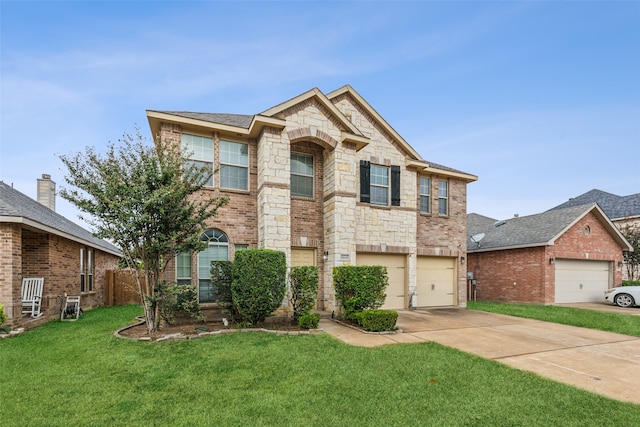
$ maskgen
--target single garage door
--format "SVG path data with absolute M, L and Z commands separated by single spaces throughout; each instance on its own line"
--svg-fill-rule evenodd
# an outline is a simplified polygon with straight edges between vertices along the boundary
M 417 264 L 416 293 L 416 307 L 456 306 L 455 279 L 455 274 L 456 258 L 438 257 L 417 257 Z
M 387 272 L 389 284 L 386 290 L 386 299 L 382 309 L 402 309 L 406 308 L 406 276 L 405 271 L 406 255 L 376 254 L 372 254 L 358 253 L 356 257 L 356 265 L 379 265 L 387 267 Z
M 576 260 L 556 259 L 555 264 L 555 303 L 562 303 L 587 302 L 599 302 L 603 301 L 604 293 L 609 286 L 610 271 L 609 266 L 610 262 L 604 261 Z
M 291 266 L 311 266 L 316 265 L 315 249 L 303 248 L 291 248 Z

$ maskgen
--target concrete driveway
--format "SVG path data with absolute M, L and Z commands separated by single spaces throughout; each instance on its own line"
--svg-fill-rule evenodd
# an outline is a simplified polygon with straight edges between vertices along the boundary
M 322 319 L 319 327 L 347 344 L 370 347 L 392 344 L 432 341 L 505 364 L 515 368 L 530 371 L 545 377 L 615 399 L 640 404 L 640 394 L 636 389 L 640 381 L 640 338 L 583 328 L 509 316 L 463 309 L 450 308 L 429 310 L 399 311 L 397 326 L 404 332 L 395 334 L 366 334 L 327 319 Z

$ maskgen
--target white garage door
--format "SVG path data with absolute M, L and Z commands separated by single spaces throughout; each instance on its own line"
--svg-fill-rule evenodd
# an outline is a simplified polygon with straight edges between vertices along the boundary
M 417 257 L 417 264 L 416 293 L 416 307 L 423 307 L 452 306 L 456 305 L 455 298 L 455 282 L 455 271 L 456 259 L 443 257 Z
M 599 302 L 603 301 L 604 293 L 609 286 L 609 280 L 610 274 L 608 261 L 571 260 L 557 259 L 555 263 L 555 303 L 562 303 L 585 302 Z
M 374 254 L 370 254 L 358 253 L 356 259 L 356 265 L 379 265 L 387 267 L 387 271 L 389 284 L 386 290 L 386 299 L 384 305 L 380 308 L 387 309 L 402 309 L 406 308 L 406 282 L 405 265 L 406 255 Z

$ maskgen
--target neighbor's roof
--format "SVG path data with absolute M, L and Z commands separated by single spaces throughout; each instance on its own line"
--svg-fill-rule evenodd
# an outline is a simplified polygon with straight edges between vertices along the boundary
M 121 251 L 115 246 L 104 240 L 96 238 L 93 234 L 59 214 L 1 181 L 0 182 L 0 222 L 20 223 L 42 231 L 61 236 L 73 240 L 118 256 L 122 255 Z
M 559 205 L 550 210 L 553 210 L 591 203 L 597 203 L 607 215 L 607 216 L 613 220 L 640 216 L 640 193 L 626 196 L 620 196 L 602 191 L 597 189 L 593 189 L 579 196 L 570 199 L 566 202 Z
M 467 216 L 467 226 L 468 236 L 467 249 L 468 253 L 552 245 L 555 241 L 579 220 L 589 213 L 592 212 L 611 234 L 614 239 L 626 250 L 634 250 L 631 246 L 596 203 L 576 206 L 561 209 L 557 209 L 534 215 L 512 218 L 507 220 L 499 221 L 473 213 Z M 474 242 L 470 237 L 478 235 L 484 233 L 479 243 Z

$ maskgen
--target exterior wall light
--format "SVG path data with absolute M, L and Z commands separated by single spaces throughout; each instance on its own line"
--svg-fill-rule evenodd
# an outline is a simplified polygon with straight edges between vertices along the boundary
M 466 260 L 464 256 L 460 259 L 461 264 L 465 264 L 466 262 Z
M 555 259 L 553 258 L 549 258 L 549 264 L 553 265 L 554 263 L 555 265 Z
M 324 251 L 322 257 L 323 261 L 327 261 L 329 259 L 329 255 L 328 251 Z

